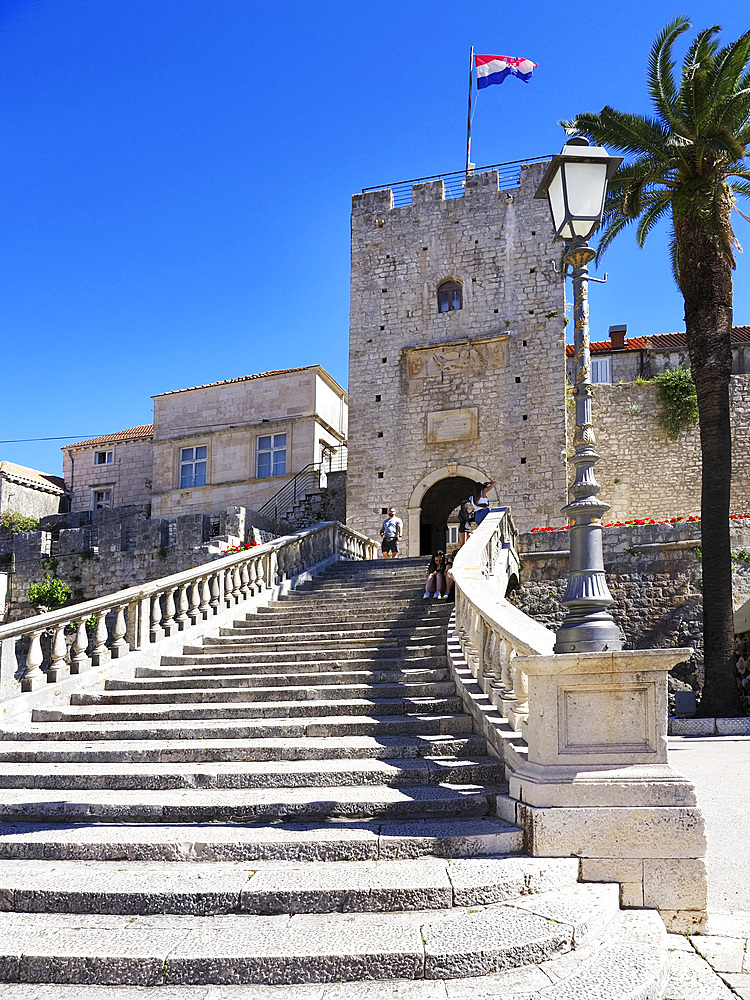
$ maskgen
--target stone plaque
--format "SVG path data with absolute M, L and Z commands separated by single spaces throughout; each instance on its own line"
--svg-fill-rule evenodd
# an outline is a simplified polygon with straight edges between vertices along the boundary
M 612 685 L 578 685 L 561 688 L 559 692 L 559 753 L 640 753 L 656 751 L 654 684 L 649 682 L 639 683 L 622 683 L 614 690 Z
M 434 444 L 457 441 L 467 441 L 476 439 L 478 435 L 478 410 L 475 406 L 470 408 L 434 411 L 427 414 L 427 444 Z
M 504 367 L 507 363 L 507 354 L 508 334 L 503 336 L 479 341 L 466 341 L 406 350 L 408 375 L 410 380 L 421 378 L 457 374 L 469 374 Z

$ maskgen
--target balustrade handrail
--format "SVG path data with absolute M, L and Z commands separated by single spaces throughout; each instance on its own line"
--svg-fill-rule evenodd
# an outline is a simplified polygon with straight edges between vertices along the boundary
M 354 559 L 375 558 L 378 542 L 340 523 L 331 520 L 153 581 L 0 626 L 0 666 L 6 672 L 11 666 L 23 692 L 101 664 L 107 657 L 120 658 L 132 650 L 144 648 L 281 585 L 320 563 L 338 555 Z M 16 641 L 28 637 L 30 641 L 23 672 L 18 676 Z M 45 658 L 41 637 L 49 636 L 49 667 L 42 671 Z M 74 623 L 76 634 L 70 649 L 65 638 L 65 628 Z M 90 630 L 86 624 L 94 616 Z
M 511 604 L 505 597 L 509 580 L 519 572 L 520 564 L 516 547 L 516 532 L 507 507 L 489 514 L 457 553 L 454 563 L 455 597 L 454 629 L 466 661 L 477 683 L 513 729 L 518 731 L 528 714 L 528 679 L 523 670 L 523 657 L 552 654 L 555 634 Z
M 348 534 L 364 542 L 375 542 L 359 532 L 338 522 L 323 522 L 309 528 L 254 546 L 249 549 L 227 555 L 187 570 L 77 604 L 69 604 L 59 609 L 0 626 L 0 641 L 6 638 L 44 629 L 73 619 L 86 618 L 105 608 L 111 609 L 118 605 L 125 604 L 154 595 L 158 592 L 205 577 L 209 573 L 217 572 L 283 548 L 292 541 L 306 538 L 334 525 Z

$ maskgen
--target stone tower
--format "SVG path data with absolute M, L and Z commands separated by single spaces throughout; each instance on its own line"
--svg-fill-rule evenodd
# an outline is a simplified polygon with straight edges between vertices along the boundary
M 519 186 L 500 189 L 497 169 L 471 176 L 463 196 L 446 200 L 443 179 L 413 185 L 411 204 L 396 208 L 391 188 L 353 196 L 352 217 L 349 406 L 348 524 L 377 538 L 384 508 L 394 504 L 405 523 L 406 545 L 401 548 L 412 556 L 445 546 L 445 520 L 478 479 L 497 480 L 497 501 L 511 506 L 518 528 L 562 522 L 559 510 L 565 501 L 566 481 L 564 286 L 553 265 L 557 257 L 547 203 L 533 198 L 546 163 L 522 165 Z

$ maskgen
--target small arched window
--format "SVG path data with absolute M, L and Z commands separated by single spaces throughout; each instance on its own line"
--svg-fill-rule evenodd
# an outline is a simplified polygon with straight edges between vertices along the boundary
M 441 313 L 462 309 L 462 286 L 460 281 L 454 280 L 447 280 L 439 284 L 437 289 L 438 305 L 438 312 Z

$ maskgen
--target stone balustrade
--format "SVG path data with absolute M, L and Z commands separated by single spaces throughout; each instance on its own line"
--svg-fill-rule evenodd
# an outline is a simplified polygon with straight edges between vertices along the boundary
M 150 646 L 266 593 L 270 597 L 273 591 L 311 568 L 336 558 L 357 560 L 376 558 L 378 543 L 337 522 L 327 522 L 252 548 L 227 555 L 192 569 L 98 598 L 0 627 L 0 669 L 3 697 L 33 692 L 94 667 Z M 76 630 L 71 646 L 66 639 L 72 626 Z M 21 642 L 29 647 L 23 656 L 19 651 Z
M 620 882 L 622 905 L 657 907 L 671 930 L 686 931 L 702 928 L 706 919 L 705 827 L 692 784 L 669 765 L 667 751 L 667 676 L 670 668 L 690 656 L 691 649 L 624 650 L 619 652 L 553 654 L 555 634 L 510 604 L 504 597 L 520 573 L 516 537 L 507 509 L 491 513 L 458 552 L 454 564 L 456 610 L 448 636 L 448 650 L 457 687 L 479 730 L 505 763 L 510 795 L 499 798 L 498 814 L 524 828 L 526 851 L 536 856 L 579 856 L 582 880 Z

